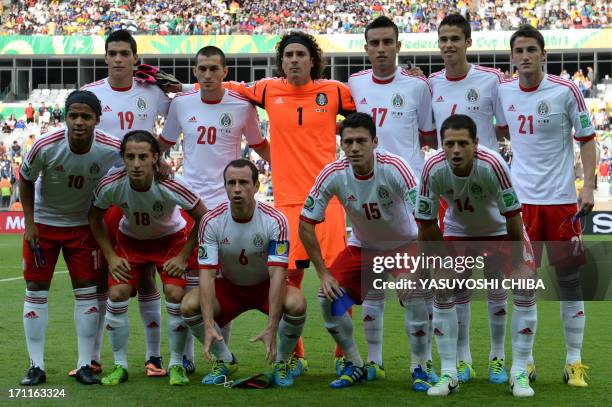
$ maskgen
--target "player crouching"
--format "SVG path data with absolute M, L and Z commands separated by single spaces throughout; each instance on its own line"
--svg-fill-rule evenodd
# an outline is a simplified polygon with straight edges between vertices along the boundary
M 353 323 L 347 312 L 334 311 L 333 302 L 345 292 L 354 303 L 362 304 L 362 258 L 364 249 L 396 251 L 417 239 L 417 228 L 413 214 L 416 191 L 416 180 L 408 164 L 398 156 L 375 150 L 378 144 L 376 128 L 370 115 L 363 113 L 351 113 L 342 124 L 341 135 L 341 146 L 347 157 L 328 164 L 318 176 L 301 212 L 299 234 L 322 284 L 318 295 L 326 328 L 344 352 L 346 363 L 338 378 L 330 383 L 331 388 L 349 387 L 360 381 L 366 380 L 368 366 L 364 365 L 353 337 Z M 430 385 L 426 373 L 428 333 L 428 314 L 424 297 L 402 299 L 405 312 L 404 326 L 412 348 L 411 363 L 414 391 L 427 390 Z M 332 197 L 337 197 L 351 221 L 353 230 L 347 246 L 336 258 L 328 269 L 323 260 L 315 226 L 323 221 L 326 209 Z
M 110 173 L 99 182 L 94 194 L 94 202 L 90 210 L 89 218 L 91 229 L 107 260 L 109 272 L 109 298 L 107 306 L 106 325 L 115 360 L 114 370 L 102 379 L 102 385 L 115 385 L 128 380 L 127 346 L 129 331 L 128 306 L 130 297 L 147 266 L 152 265 L 157 267 L 164 286 L 167 312 L 167 332 L 171 356 L 169 365 L 170 385 L 183 385 L 189 382 L 182 364 L 182 357 L 187 331 L 180 314 L 180 303 L 183 297 L 186 283 L 183 275 L 188 257 L 197 243 L 195 227 L 187 240 L 186 222 L 179 213 L 180 206 L 198 223 L 207 210 L 188 184 L 178 176 L 172 180 L 158 181 L 157 176 L 157 163 L 160 155 L 158 142 L 149 132 L 137 130 L 126 134 L 121 145 L 121 154 L 126 168 Z M 123 212 L 115 247 L 112 246 L 103 220 L 106 210 L 112 205 L 119 207 Z
M 507 242 L 485 246 L 488 254 L 484 269 L 485 278 L 502 278 L 501 273 L 516 279 L 534 279 L 535 267 L 531 246 L 524 230 L 521 214 L 521 205 L 511 182 L 509 169 L 499 154 L 478 144 L 476 124 L 469 116 L 458 114 L 445 119 L 441 127 L 442 151 L 432 156 L 425 164 L 421 178 L 415 216 L 419 224 L 419 241 L 455 241 L 472 242 L 470 250 L 482 249 L 485 242 Z M 441 376 L 439 382 L 428 390 L 429 396 L 444 396 L 459 390 L 457 355 L 458 321 L 455 294 L 452 290 L 435 290 L 433 319 L 432 324 L 441 361 Z M 529 397 L 534 395 L 527 374 L 528 359 L 533 347 L 537 321 L 535 290 L 513 290 L 513 309 L 511 325 L 513 358 L 509 383 L 515 397 Z M 444 219 L 444 236 L 440 230 L 437 221 L 438 203 L 441 197 L 450 204 Z M 436 278 L 445 273 L 451 278 L 457 278 L 459 271 L 435 270 Z M 495 296 L 506 294 L 503 290 Z
M 266 360 L 274 363 L 274 381 L 277 386 L 286 387 L 293 385 L 293 376 L 288 363 L 292 352 L 303 330 L 306 316 L 306 301 L 301 291 L 287 282 L 287 273 L 289 246 L 289 233 L 287 220 L 282 213 L 263 203 L 256 201 L 254 196 L 259 187 L 257 167 L 248 160 L 238 159 L 229 163 L 224 170 L 224 182 L 229 201 L 221 204 L 207 214 L 202 220 L 199 230 L 200 289 L 189 292 L 183 300 L 181 307 L 183 317 L 197 339 L 204 344 L 204 356 L 209 360 L 214 359 L 212 369 L 202 380 L 203 384 L 222 384 L 239 369 L 233 355 L 221 336 L 219 326 L 224 326 L 245 311 L 255 309 L 269 315 L 268 323 L 264 330 L 250 341 L 262 341 L 266 348 Z M 277 346 L 277 330 L 280 338 Z M 216 278 L 218 270 L 220 277 Z

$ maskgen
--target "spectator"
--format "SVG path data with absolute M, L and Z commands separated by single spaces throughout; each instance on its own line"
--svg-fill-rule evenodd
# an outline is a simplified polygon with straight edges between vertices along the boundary
M 31 123 L 35 121 L 34 120 L 35 111 L 32 105 L 32 103 L 29 103 L 24 112 L 26 116 L 26 121 L 27 123 Z
M 11 158 L 14 158 L 16 155 L 21 153 L 21 147 L 17 140 L 14 140 L 12 145 L 11 148 Z
M 6 175 L 2 175 L 0 182 L 1 207 L 4 209 L 8 208 L 10 204 L 10 200 L 12 191 L 12 187 L 9 179 Z
M 47 109 L 45 105 L 45 102 L 41 102 L 41 105 L 38 110 L 39 115 L 39 119 L 47 110 Z
M 0 157 L 2 157 L 7 154 L 7 149 L 4 143 L 4 141 L 0 141 Z
M 52 118 L 54 122 L 59 123 L 57 122 L 62 122 L 62 111 L 58 104 L 56 104 L 53 110 L 52 114 Z
M 16 119 L 14 114 L 11 114 L 7 120 L 6 122 L 6 126 L 11 130 L 8 132 L 12 132 L 14 130 L 16 123 Z

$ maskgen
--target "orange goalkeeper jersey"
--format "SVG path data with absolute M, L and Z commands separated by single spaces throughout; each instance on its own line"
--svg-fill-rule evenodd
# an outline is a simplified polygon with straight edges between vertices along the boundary
M 223 84 L 265 109 L 269 117 L 273 188 L 276 205 L 302 205 L 314 183 L 315 179 L 325 165 L 336 160 L 336 114 L 346 115 L 356 109 L 348 87 L 342 83 L 334 80 L 314 80 L 303 86 L 293 86 L 283 78 L 266 78 L 250 84 L 233 82 Z

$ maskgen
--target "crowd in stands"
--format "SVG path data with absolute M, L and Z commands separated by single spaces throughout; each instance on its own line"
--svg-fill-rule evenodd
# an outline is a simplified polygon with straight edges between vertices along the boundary
M 607 28 L 612 25 L 612 7 L 606 2 L 591 0 L 551 0 L 466 0 L 388 1 L 308 0 L 177 0 L 173 1 L 129 0 L 11 0 L 10 5 L 5 7 L 0 3 L 2 26 L 0 34 L 83 35 L 103 35 L 115 29 L 126 28 L 137 34 L 163 35 L 252 34 L 279 34 L 294 28 L 317 34 L 350 33 L 362 33 L 368 22 L 382 14 L 392 17 L 402 32 L 434 32 L 439 22 L 450 12 L 459 12 L 470 19 L 474 31 L 487 30 L 511 30 L 526 22 L 540 29 Z

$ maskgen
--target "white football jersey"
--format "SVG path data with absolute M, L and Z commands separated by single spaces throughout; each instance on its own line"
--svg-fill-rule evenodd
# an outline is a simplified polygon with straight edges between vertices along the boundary
M 167 144 L 176 144 L 180 134 L 184 133 L 184 176 L 200 195 L 208 208 L 212 208 L 227 200 L 223 179 L 223 170 L 228 163 L 241 157 L 241 141 L 243 133 L 250 147 L 256 147 L 265 141 L 260 132 L 257 112 L 254 106 L 246 99 L 234 92 L 226 90 L 221 101 L 214 103 L 202 101 L 199 90 L 180 94 L 173 99 L 161 137 Z
M 147 240 L 160 238 L 177 232 L 185 228 L 186 222 L 180 213 L 179 207 L 185 210 L 190 210 L 196 207 L 200 199 L 193 191 L 190 185 L 179 176 L 175 176 L 173 180 L 158 181 L 154 179 L 150 188 L 146 192 L 135 189 L 131 186 L 125 168 L 111 172 L 101 180 L 94 193 L 94 206 L 101 209 L 107 209 L 112 205 L 119 207 L 124 213 L 119 225 L 119 230 L 124 234 L 137 240 Z
M 119 140 L 99 130 L 94 131 L 94 140 L 88 153 L 82 154 L 73 153 L 69 147 L 68 130 L 64 127 L 59 130 L 46 133 L 36 140 L 29 152 L 25 157 L 20 170 L 20 176 L 29 181 L 35 182 L 34 220 L 38 223 L 54 226 L 79 226 L 88 224 L 88 213 L 92 198 L 92 192 L 100 180 L 113 165 L 117 165 L 121 160 L 119 153 L 120 147 Z
M 403 69 L 398 67 L 394 76 L 386 80 L 381 80 L 375 77 L 371 69 L 352 74 L 348 82 L 357 110 L 371 115 L 375 121 L 379 144 L 379 148 L 401 157 L 408 162 L 418 176 L 422 170 L 424 159 L 420 149 L 419 133 L 426 135 L 435 135 L 435 128 L 433 124 L 431 105 L 432 92 L 429 83 L 425 78 L 411 75 Z
M 466 114 L 476 123 L 479 143 L 497 152 L 498 146 L 493 117 L 497 117 L 496 107 L 498 87 L 503 79 L 500 73 L 495 69 L 475 65 L 471 65 L 466 76 L 459 78 L 446 78 L 446 69 L 433 74 L 429 78 L 433 93 L 432 102 L 433 112 L 437 130 L 439 149 L 442 145 L 440 129 L 445 119 L 454 114 Z
M 96 95 L 101 102 L 102 112 L 100 124 L 96 127 L 122 140 L 127 132 L 134 130 L 144 130 L 154 133 L 154 127 L 157 115 L 166 116 L 170 103 L 168 96 L 156 85 L 144 84 L 134 80 L 130 88 L 114 88 L 109 85 L 108 78 L 98 81 L 85 85 L 80 89 L 90 91 Z
M 521 206 L 510 179 L 510 172 L 505 162 L 498 153 L 479 144 L 474 157 L 474 163 L 470 175 L 466 177 L 455 176 L 446 159 L 445 152 L 441 150 L 426 162 L 420 181 L 415 216 L 417 220 L 434 221 L 438 218 L 439 200 L 442 196 L 449 205 L 444 217 L 444 236 L 473 237 L 498 236 L 507 234 L 505 217 L 512 216 L 520 211 Z
M 417 191 L 417 183 L 413 172 L 405 160 L 397 156 L 378 150 L 375 154 L 374 169 L 370 176 L 361 177 L 355 174 L 347 159 L 341 159 L 327 165 L 318 176 L 301 212 L 300 220 L 311 223 L 319 223 L 323 221 L 326 208 L 331 198 L 336 196 L 344 207 L 352 225 L 352 232 L 347 244 L 353 246 L 387 250 L 395 248 L 417 238 L 417 229 L 413 214 Z
M 239 286 L 252 286 L 269 280 L 268 266 L 274 266 L 287 267 L 289 250 L 289 232 L 287 219 L 283 214 L 265 203 L 257 202 L 253 216 L 248 220 L 236 220 L 232 216 L 229 202 L 224 202 L 206 214 L 201 221 L 199 229 L 199 246 L 198 259 L 201 269 L 213 269 L 220 270 L 222 277 Z
M 524 89 L 520 87 L 518 79 L 502 83 L 499 89 L 499 109 L 504 115 L 504 124 L 508 125 L 511 138 L 513 157 L 511 171 L 515 188 L 522 203 L 543 205 L 576 203 L 577 199 L 574 181 L 574 141 L 588 141 L 594 137 L 595 133 L 584 98 L 576 85 L 557 76 L 547 74 L 536 89 Z

